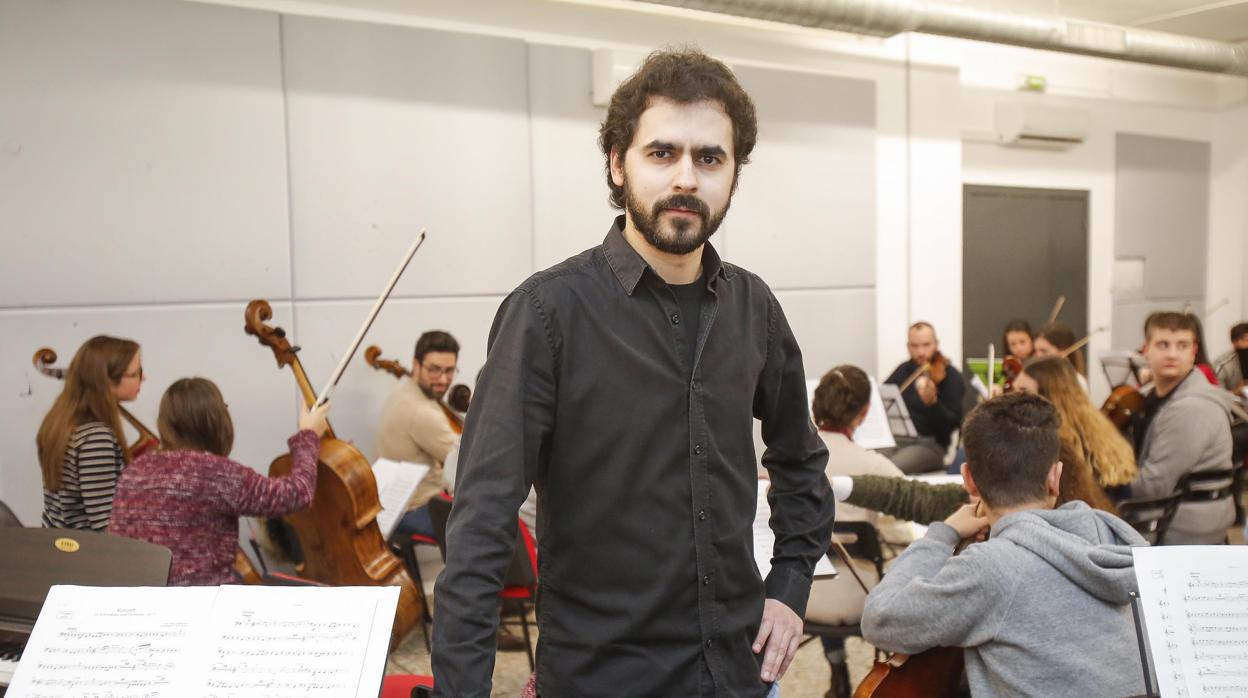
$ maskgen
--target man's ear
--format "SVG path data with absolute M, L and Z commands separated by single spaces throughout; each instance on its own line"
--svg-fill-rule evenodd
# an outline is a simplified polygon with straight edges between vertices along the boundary
M 968 493 L 973 497 L 982 498 L 975 483 L 969 467 L 969 463 L 965 462 L 961 465 L 960 471 L 963 478 L 963 484 Z
M 609 160 L 610 164 L 610 170 L 612 182 L 617 186 L 624 186 L 624 155 L 616 147 L 612 147 Z
M 1057 497 L 1060 493 L 1060 485 L 1061 475 L 1064 467 L 1062 461 L 1056 461 L 1050 468 L 1045 481 L 1047 494 L 1052 497 Z

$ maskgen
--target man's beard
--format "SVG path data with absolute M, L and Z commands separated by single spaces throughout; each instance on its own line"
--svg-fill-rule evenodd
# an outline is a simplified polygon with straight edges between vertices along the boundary
M 446 389 L 437 389 L 432 386 L 427 387 L 417 382 L 417 384 L 421 391 L 430 399 L 436 401 L 440 400 L 447 391 Z
M 718 229 L 727 213 L 730 202 L 716 215 L 712 217 L 708 205 L 697 196 L 684 194 L 673 195 L 656 202 L 651 211 L 647 213 L 640 202 L 634 199 L 625 182 L 626 194 L 626 210 L 636 229 L 651 246 L 665 253 L 680 255 L 689 254 L 704 244 Z M 660 217 L 666 209 L 684 209 L 696 212 L 698 220 L 692 221 L 683 217 L 676 217 L 669 221 L 674 234 L 666 238 L 660 231 Z

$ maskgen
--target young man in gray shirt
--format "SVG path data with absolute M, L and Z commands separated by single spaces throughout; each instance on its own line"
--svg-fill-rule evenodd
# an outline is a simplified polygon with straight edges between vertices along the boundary
M 990 400 L 973 410 L 962 427 L 968 462 L 961 467 L 965 485 L 976 501 L 961 508 L 944 521 L 932 524 L 925 537 L 911 545 L 869 595 L 862 622 L 864 640 L 883 649 L 913 654 L 938 646 L 963 646 L 969 683 L 974 696 L 1125 696 L 1143 693 L 1142 673 L 1128 593 L 1136 588 L 1131 547 L 1147 544 L 1134 529 L 1118 518 L 1074 500 L 1054 510 L 1061 474 L 1057 410 L 1043 397 L 1019 393 Z M 990 537 L 954 556 L 958 545 L 990 533 Z

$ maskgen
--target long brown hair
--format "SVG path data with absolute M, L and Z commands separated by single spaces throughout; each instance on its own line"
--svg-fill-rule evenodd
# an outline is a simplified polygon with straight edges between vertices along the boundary
M 106 336 L 97 336 L 88 340 L 77 351 L 64 377 L 62 391 L 41 423 L 36 440 L 44 487 L 52 492 L 62 487 L 62 472 L 64 457 L 74 430 L 82 424 L 94 421 L 102 422 L 109 427 L 115 436 L 127 462 L 129 458 L 117 400 L 111 388 L 120 382 L 128 367 L 140 348 L 134 341 Z
M 1063 443 L 1064 481 L 1068 472 L 1077 477 L 1103 495 L 1103 488 L 1127 484 L 1135 479 L 1137 469 L 1135 459 L 1130 445 L 1108 419 L 1091 404 L 1069 363 L 1057 357 L 1044 357 L 1025 363 L 1023 371 L 1037 382 L 1040 394 L 1054 403 L 1062 417 L 1059 435 Z
M 196 377 L 177 380 L 166 390 L 161 400 L 157 424 L 163 448 L 167 450 L 180 450 L 203 451 L 227 457 L 232 448 L 234 434 L 232 422 L 222 395 L 216 385 L 208 379 Z

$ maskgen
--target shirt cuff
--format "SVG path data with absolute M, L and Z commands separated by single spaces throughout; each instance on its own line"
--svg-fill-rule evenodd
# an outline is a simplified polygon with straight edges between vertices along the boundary
M 829 481 L 836 501 L 843 502 L 847 500 L 851 494 L 853 489 L 853 479 L 849 476 L 831 476 Z
M 765 581 L 765 596 L 769 599 L 774 599 L 783 603 L 796 613 L 799 617 L 804 618 L 811 587 L 811 579 L 798 571 L 786 566 L 773 566 Z

